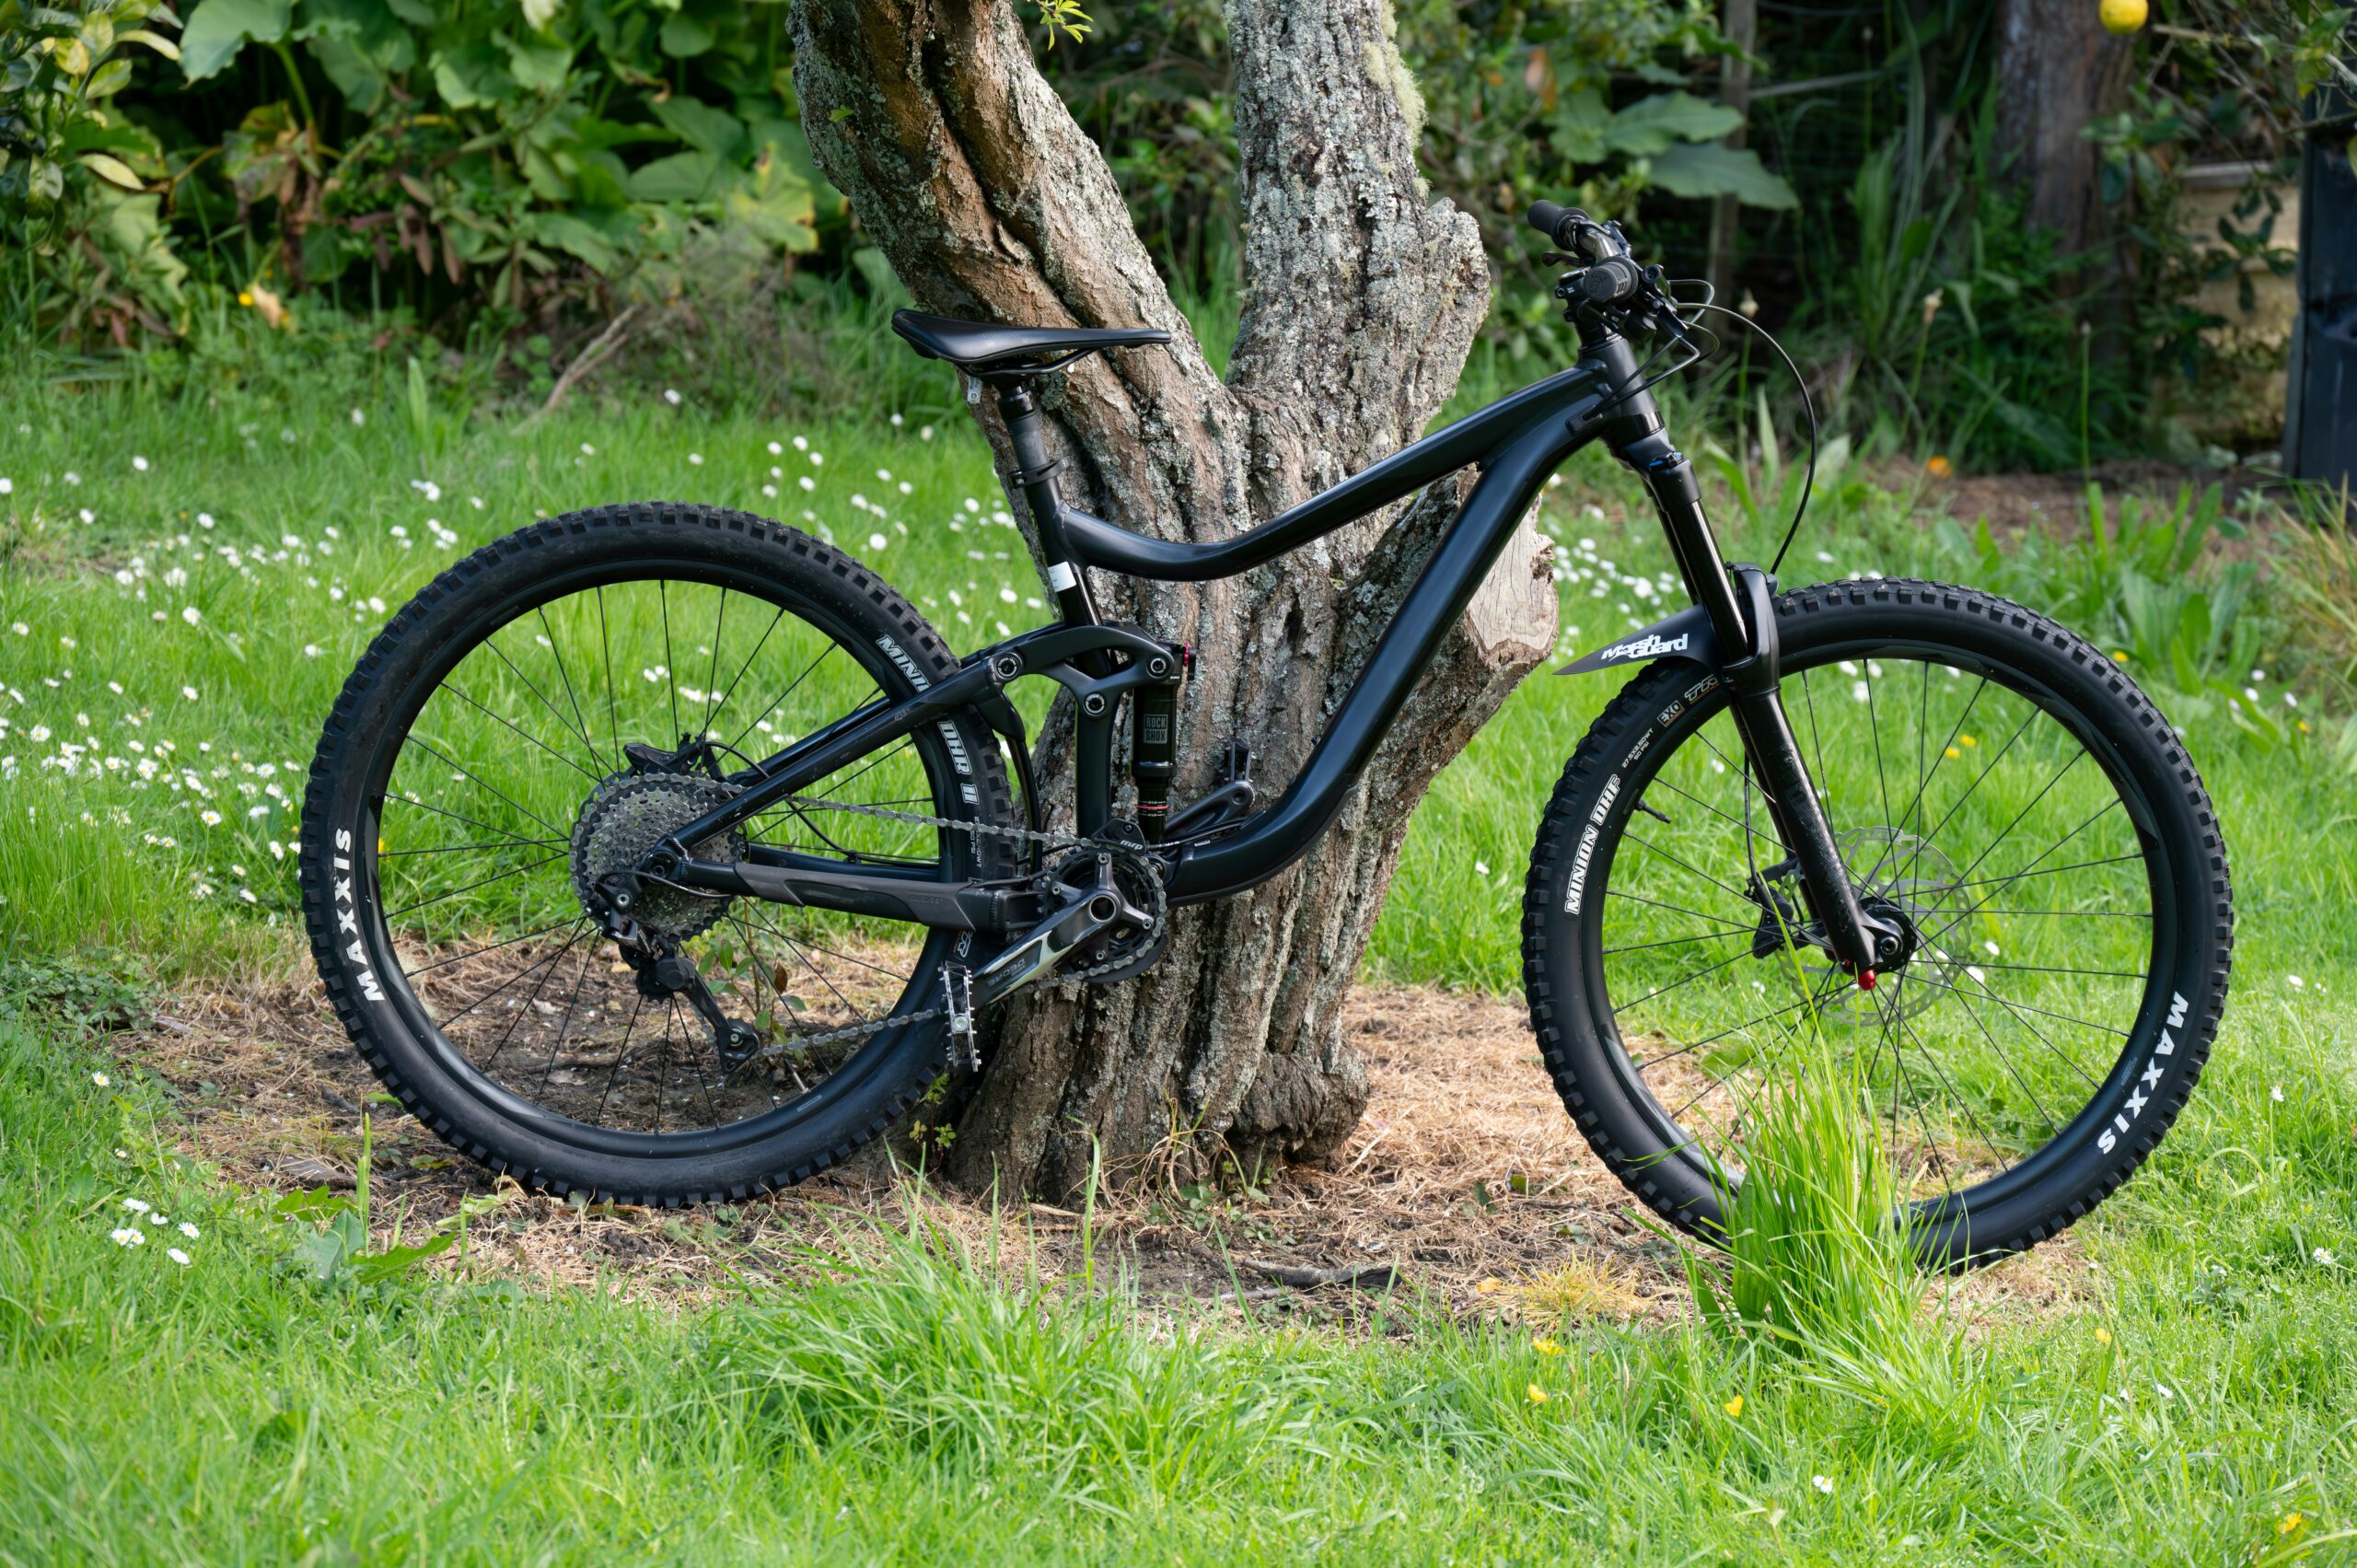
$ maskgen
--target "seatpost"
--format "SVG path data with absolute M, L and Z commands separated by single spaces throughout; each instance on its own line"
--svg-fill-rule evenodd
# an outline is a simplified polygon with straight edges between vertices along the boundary
M 1084 575 L 1074 562 L 1062 528 L 1061 501 L 1054 476 L 1062 464 L 1048 453 L 1040 417 L 1028 380 L 1017 379 L 995 388 L 1016 468 L 1008 478 L 1021 494 L 1034 524 L 1048 582 L 1066 624 L 1097 624 L 1098 617 Z

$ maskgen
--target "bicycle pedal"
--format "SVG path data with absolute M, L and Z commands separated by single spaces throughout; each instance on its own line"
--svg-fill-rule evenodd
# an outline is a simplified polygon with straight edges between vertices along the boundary
M 953 963 L 945 968 L 944 980 L 946 1010 L 948 1014 L 949 1064 L 953 1070 L 962 1065 L 972 1074 L 979 1074 L 982 1067 L 971 1002 L 970 973 L 964 966 Z

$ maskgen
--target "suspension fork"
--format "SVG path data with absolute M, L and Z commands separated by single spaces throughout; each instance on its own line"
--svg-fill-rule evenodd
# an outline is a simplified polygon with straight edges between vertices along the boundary
M 1718 673 L 1732 688 L 1731 714 L 1779 838 L 1799 868 L 1804 894 L 1838 964 L 1871 990 L 1877 967 L 1899 951 L 1900 932 L 1862 910 L 1781 701 L 1779 643 L 1769 576 L 1756 565 L 1725 565 L 1704 512 L 1690 462 L 1671 444 L 1654 415 L 1653 428 L 1614 448 L 1640 476 L 1660 511 L 1669 544 L 1691 598 L 1707 613 L 1721 657 Z

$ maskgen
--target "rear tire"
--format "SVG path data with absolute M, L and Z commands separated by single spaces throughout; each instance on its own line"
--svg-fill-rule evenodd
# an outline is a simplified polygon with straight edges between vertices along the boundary
M 958 661 L 901 595 L 835 548 L 762 518 L 709 507 L 648 503 L 570 513 L 512 534 L 459 562 L 427 586 L 377 636 L 347 682 L 323 729 L 305 799 L 301 866 L 307 925 L 331 1002 L 362 1055 L 407 1109 L 464 1155 L 540 1190 L 657 1205 L 737 1199 L 825 1170 L 900 1121 L 946 1068 L 946 1030 L 939 1021 L 892 1024 L 818 1057 L 770 1055 L 732 1065 L 676 994 L 651 1004 L 583 906 L 584 855 L 614 854 L 668 811 L 691 815 L 728 786 L 703 774 L 643 775 L 619 764 L 624 743 L 677 747 L 683 732 L 763 751 L 842 715 L 831 687 L 900 700 L 952 676 Z M 863 928 L 814 912 L 737 899 L 673 912 L 680 948 L 693 944 L 724 1012 L 788 1046 L 845 1016 L 885 1019 L 940 1007 L 943 964 L 987 958 L 974 934 Z M 890 772 L 834 774 L 806 791 L 987 826 L 1018 826 L 997 737 L 970 714 L 912 736 Z M 1004 840 L 815 811 L 747 824 L 815 849 L 870 830 L 882 854 L 958 877 L 1003 875 L 1013 865 Z M 662 607 L 662 643 L 652 653 L 612 644 L 625 598 Z M 818 658 L 789 685 L 784 644 L 798 635 Z M 787 694 L 762 711 L 736 703 L 783 687 Z M 602 692 L 589 679 L 599 639 L 605 641 Z M 574 988 L 559 1013 L 549 979 Z
M 1963 1266 L 2036 1244 L 2090 1212 L 2149 1156 L 2191 1093 L 2217 1030 L 2228 987 L 2233 922 L 2225 854 L 2210 798 L 2173 728 L 2114 661 L 2055 622 L 1991 596 L 1930 583 L 1873 580 L 1811 587 L 1776 599 L 1785 705 L 1857 884 L 1905 910 L 1923 945 L 1872 994 L 1847 985 L 1819 951 L 1781 945 L 1771 913 L 1748 889 L 1796 889 L 1774 877 L 1780 854 L 1725 715 L 1729 694 L 1720 679 L 1682 659 L 1651 664 L 1607 706 L 1569 763 L 1541 823 L 1527 888 L 1523 938 L 1527 994 L 1545 1061 L 1565 1106 L 1607 1167 L 1659 1214 L 1699 1236 L 1721 1234 L 1723 1185 L 1740 1173 L 1744 1092 L 1771 1073 L 1797 1013 L 1814 1017 L 1874 1085 L 1872 1109 L 1913 1206 L 1910 1232 L 1927 1263 Z

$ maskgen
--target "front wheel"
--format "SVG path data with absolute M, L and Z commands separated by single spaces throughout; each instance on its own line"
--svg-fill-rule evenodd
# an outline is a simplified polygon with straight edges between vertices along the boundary
M 1721 1195 L 1741 1181 L 1746 1110 L 1813 1026 L 1863 1084 L 1887 1158 L 1913 1210 L 1910 1230 L 1927 1263 L 1970 1264 L 2037 1243 L 2084 1214 L 2135 1171 L 2187 1101 L 2214 1038 L 2227 992 L 2233 918 L 2224 852 L 2210 800 L 2176 733 L 2123 671 L 2082 638 L 2017 606 L 1961 587 L 1875 580 L 1812 587 L 1777 599 L 1783 703 L 1863 905 L 1903 931 L 1903 954 L 1864 992 L 1806 939 L 1807 904 L 1736 738 L 1725 683 L 1684 660 L 1654 663 L 1608 704 L 1568 765 L 1541 825 L 1525 899 L 1525 984 L 1545 1059 L 1564 1103 L 1607 1166 L 1661 1215 L 1704 1237 L 1724 1225 Z

